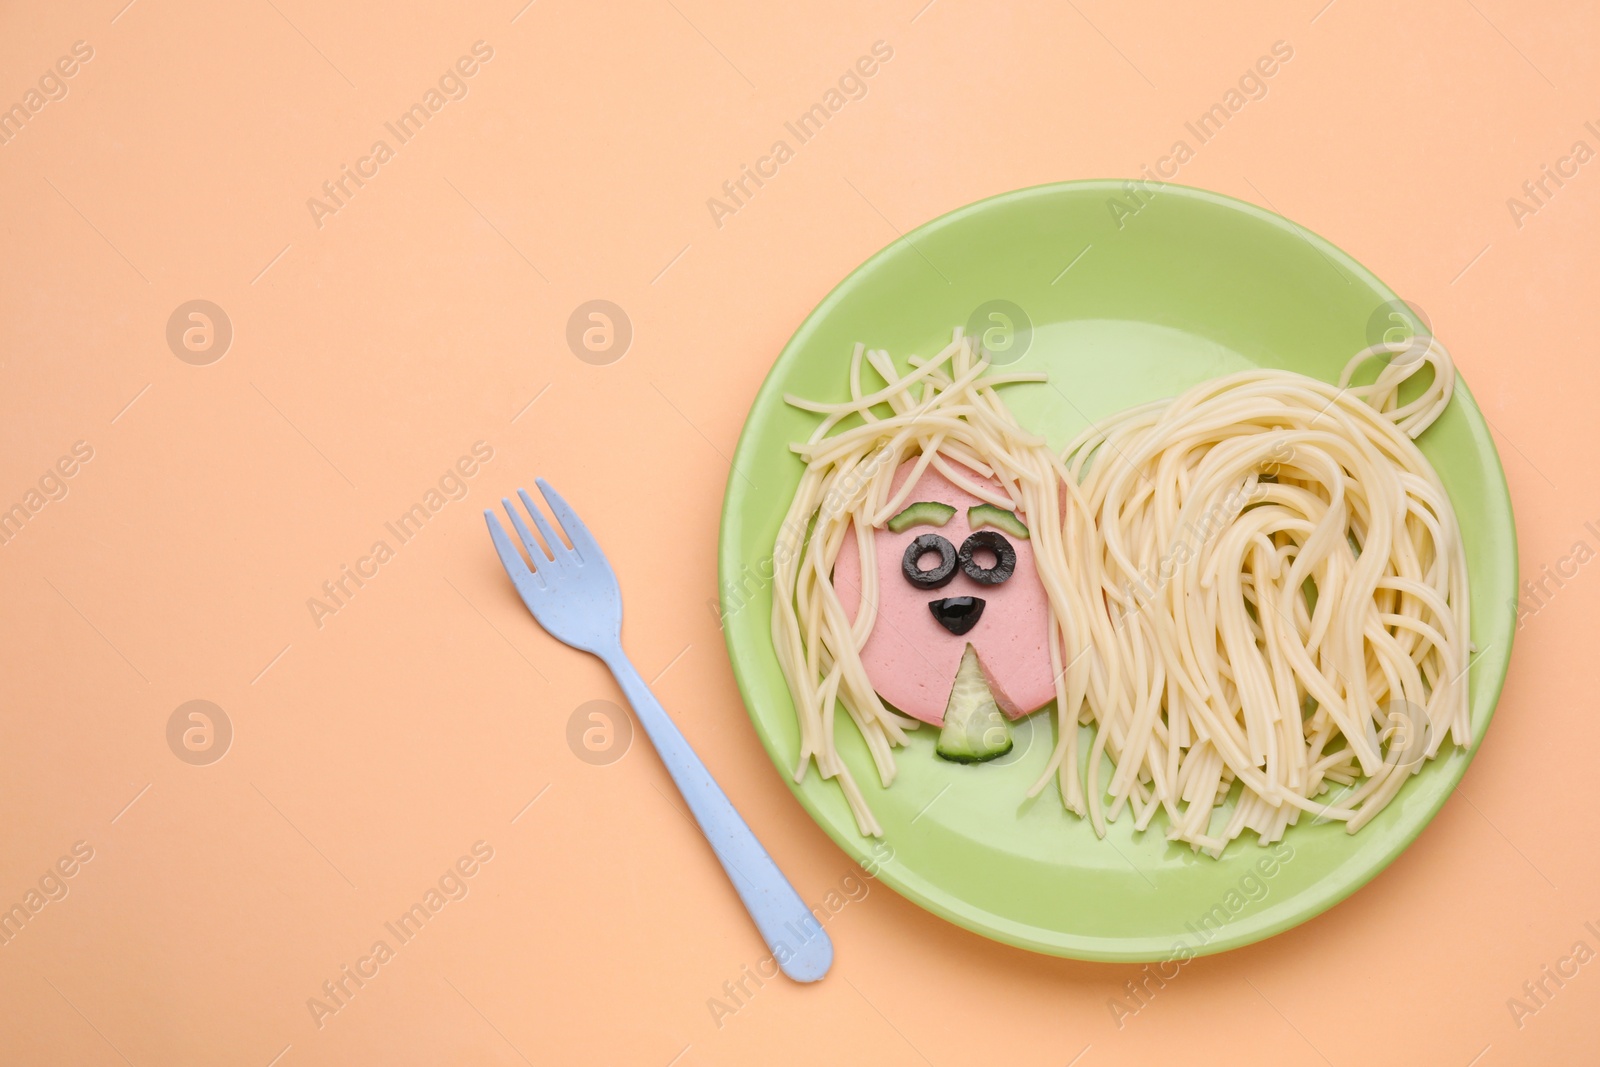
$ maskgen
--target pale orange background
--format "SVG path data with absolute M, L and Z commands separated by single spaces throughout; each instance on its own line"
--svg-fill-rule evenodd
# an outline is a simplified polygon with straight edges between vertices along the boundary
M 619 697 L 600 665 L 539 633 L 495 565 L 478 510 L 539 473 L 567 491 L 602 539 L 626 589 L 628 646 L 657 692 L 809 902 L 853 870 L 782 785 L 744 717 L 709 600 L 726 463 L 754 391 L 791 330 L 840 277 L 898 233 L 981 196 L 1051 180 L 1136 174 L 1280 39 L 1295 56 L 1178 178 L 1271 207 L 1337 242 L 1430 314 L 1495 428 L 1515 502 L 1524 574 L 1558 560 L 1600 515 L 1595 435 L 1599 162 L 1517 228 L 1505 202 L 1600 120 L 1592 6 L 1481 0 L 1230 5 L 1228 12 L 1091 0 L 1003 9 L 954 1 L 778 6 L 679 0 L 330 5 L 301 0 L 102 0 L 7 6 L 0 18 L 0 104 L 17 100 L 78 39 L 95 55 L 0 153 L 0 506 L 11 506 L 80 439 L 94 456 L 1 552 L 0 905 L 16 902 L 78 840 L 95 855 L 0 954 L 0 1063 L 97 1064 L 974 1063 L 1574 1064 L 1595 1062 L 1600 963 L 1592 963 L 1519 1029 L 1505 1003 L 1600 921 L 1594 801 L 1600 572 L 1587 567 L 1522 629 L 1494 728 L 1461 788 L 1412 849 L 1345 905 L 1269 942 L 1196 962 L 1119 1030 L 1106 1003 L 1138 969 L 1033 956 L 951 927 L 878 885 L 830 921 L 838 964 L 820 986 L 770 983 L 719 1028 L 706 1001 L 766 954 L 644 740 L 609 767 L 580 762 L 565 741 L 574 708 Z M 470 886 L 319 1030 L 305 1004 L 477 840 L 495 849 Z M 317 628 L 305 604 L 480 439 L 495 457 L 346 607 Z M 305 205 L 479 39 L 495 52 L 454 101 L 320 229 Z M 735 216 L 716 227 L 705 203 L 881 39 L 894 59 Z M 636 332 L 625 358 L 601 367 L 575 359 L 564 339 L 573 308 L 599 297 L 623 306 Z M 167 317 L 195 297 L 223 306 L 236 336 L 220 362 L 193 367 L 167 349 Z M 221 705 L 236 733 L 221 762 L 192 767 L 167 748 L 167 718 L 191 698 Z

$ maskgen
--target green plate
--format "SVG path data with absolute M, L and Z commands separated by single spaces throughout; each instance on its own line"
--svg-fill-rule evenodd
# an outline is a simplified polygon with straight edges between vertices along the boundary
M 799 740 L 793 707 L 770 642 L 771 547 L 803 468 L 787 445 L 810 434 L 816 418 L 785 406 L 784 391 L 819 399 L 847 399 L 848 356 L 857 340 L 903 357 L 940 350 L 956 325 L 976 322 L 1013 370 L 1047 370 L 1054 385 L 1008 386 L 1005 394 L 1018 420 L 1062 446 L 1092 420 L 1252 365 L 1282 367 L 1333 382 L 1348 358 L 1397 323 L 1394 292 L 1337 247 L 1280 216 L 1211 192 L 1170 185 L 1136 201 L 1119 182 L 1087 181 L 1036 187 L 983 200 L 928 223 L 871 257 L 821 302 L 790 339 L 756 397 L 738 445 L 723 507 L 719 557 L 725 635 L 738 684 L 762 743 L 804 807 L 844 851 L 902 894 L 941 917 L 994 939 L 1041 952 L 1092 960 L 1155 961 L 1221 951 L 1265 938 L 1319 914 L 1359 888 L 1395 858 L 1438 811 L 1466 769 L 1472 753 L 1446 748 L 1358 835 L 1304 818 L 1277 847 L 1261 848 L 1248 832 L 1217 861 L 1166 842 L 1164 814 L 1138 835 L 1126 815 L 1099 841 L 1086 822 L 1064 811 L 1053 783 L 1032 801 L 1025 797 L 1055 742 L 1053 714 L 1037 714 L 1019 724 L 1015 751 L 996 763 L 960 767 L 934 757 L 935 730 L 920 730 L 898 751 L 899 779 L 881 789 L 864 745 L 841 711 L 839 747 L 886 832 L 882 843 L 861 837 L 838 788 L 811 771 L 798 787 L 791 777 Z M 1499 458 L 1479 408 L 1458 379 L 1454 401 L 1419 443 L 1448 488 L 1463 530 L 1472 592 L 1471 714 L 1476 748 L 1488 725 L 1504 678 L 1513 634 L 1517 557 L 1512 512 Z

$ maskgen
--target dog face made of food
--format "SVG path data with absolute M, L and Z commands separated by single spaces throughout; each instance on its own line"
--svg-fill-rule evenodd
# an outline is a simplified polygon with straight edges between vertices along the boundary
M 860 660 L 878 695 L 900 712 L 935 726 L 944 726 L 946 708 L 969 644 L 998 709 L 1013 720 L 1041 708 L 1055 697 L 1049 650 L 1049 608 L 1026 529 L 1027 517 L 993 508 L 949 480 L 929 464 L 906 499 L 906 506 L 885 526 L 871 531 L 877 567 L 878 611 Z M 853 620 L 860 606 L 861 563 L 854 529 L 847 532 L 834 566 L 833 583 L 845 611 Z M 962 477 L 1000 492 L 1000 484 L 947 460 Z M 908 460 L 895 471 L 890 494 L 896 494 L 916 463 Z

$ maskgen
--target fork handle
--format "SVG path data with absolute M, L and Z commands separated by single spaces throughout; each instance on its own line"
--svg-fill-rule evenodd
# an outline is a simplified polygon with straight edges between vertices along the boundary
M 823 978 L 832 963 L 833 949 L 828 935 L 721 789 L 620 647 L 598 653 L 609 667 L 784 974 L 795 981 L 810 982 Z

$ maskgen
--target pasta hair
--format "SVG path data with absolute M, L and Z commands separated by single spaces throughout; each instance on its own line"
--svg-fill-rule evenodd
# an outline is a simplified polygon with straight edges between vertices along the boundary
M 1359 830 L 1443 744 L 1468 745 L 1468 595 L 1464 552 L 1449 496 L 1414 440 L 1445 411 L 1454 390 L 1454 367 L 1442 346 L 1376 345 L 1354 356 L 1335 385 L 1283 370 L 1257 369 L 1202 383 L 1170 400 L 1141 405 L 1093 425 L 1058 454 L 1013 419 L 997 390 L 1042 374 L 991 374 L 981 351 L 958 329 L 948 347 L 901 370 L 885 351 L 856 346 L 849 361 L 850 400 L 824 404 L 786 395 L 789 404 L 822 416 L 809 438 L 792 446 L 806 467 L 774 547 L 773 644 L 799 719 L 800 747 L 792 774 L 801 782 L 811 766 L 840 785 L 863 835 L 883 832 L 835 744 L 836 710 L 842 706 L 863 739 L 884 788 L 895 780 L 894 750 L 918 724 L 879 699 L 859 657 L 876 618 L 878 581 L 870 538 L 898 510 L 929 465 L 979 499 L 1029 516 L 1035 560 L 1047 596 L 1057 741 L 1031 796 L 1056 780 L 1062 803 L 1104 835 L 1107 823 L 1128 813 L 1141 832 L 1164 810 L 1167 838 L 1215 856 L 1247 829 L 1269 844 L 1307 813 Z M 861 602 L 852 620 L 832 586 L 833 567 L 846 537 L 854 536 L 861 561 Z M 895 490 L 894 473 L 908 460 L 915 466 Z M 1370 383 L 1354 384 L 1372 362 L 1379 366 Z M 869 390 L 867 371 L 884 384 Z

